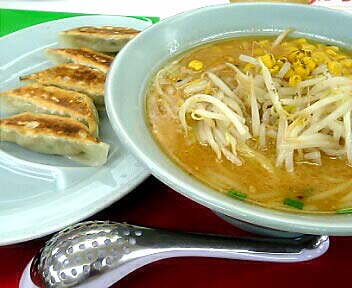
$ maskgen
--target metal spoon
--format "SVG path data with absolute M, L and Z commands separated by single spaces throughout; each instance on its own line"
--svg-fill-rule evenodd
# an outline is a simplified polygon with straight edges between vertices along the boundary
M 142 266 L 161 259 L 184 256 L 213 257 L 233 259 L 278 262 L 299 262 L 313 259 L 322 255 L 327 251 L 330 239 L 326 236 L 319 236 L 307 235 L 294 239 L 246 238 L 178 232 L 159 229 L 154 229 L 125 224 L 110 222 L 95 221 L 76 224 L 54 235 L 44 246 L 27 266 L 22 276 L 19 287 L 69 287 L 100 288 L 109 287 L 131 272 Z

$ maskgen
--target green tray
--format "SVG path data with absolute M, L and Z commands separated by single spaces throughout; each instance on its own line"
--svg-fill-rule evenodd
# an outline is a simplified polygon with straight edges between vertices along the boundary
M 0 37 L 24 28 L 30 26 L 41 23 L 63 18 L 86 15 L 88 14 L 75 13 L 55 12 L 23 10 L 0 9 Z M 158 22 L 161 19 L 157 17 L 143 16 L 129 16 L 134 18 L 143 19 L 141 20 L 148 18 L 154 23 Z

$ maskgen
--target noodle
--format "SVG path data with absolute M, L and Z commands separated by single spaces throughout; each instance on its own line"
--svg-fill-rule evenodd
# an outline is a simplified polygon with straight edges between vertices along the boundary
M 316 213 L 325 212 L 335 213 L 337 209 L 352 205 L 352 167 L 352 126 L 351 121 L 352 99 L 352 56 L 335 47 L 329 54 L 330 47 L 303 39 L 288 39 L 287 35 L 293 30 L 287 29 L 275 38 L 246 39 L 240 38 L 220 41 L 198 47 L 182 55 L 156 74 L 147 97 L 147 111 L 153 134 L 167 154 L 181 167 L 204 183 L 222 192 L 232 189 L 246 195 L 248 201 L 268 207 L 285 210 L 300 209 Z M 303 202 L 294 208 L 286 206 L 293 202 Z M 161 108 L 155 112 L 152 107 Z

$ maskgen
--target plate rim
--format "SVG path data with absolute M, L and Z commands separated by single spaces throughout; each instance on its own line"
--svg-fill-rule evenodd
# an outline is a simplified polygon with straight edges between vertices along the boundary
M 79 209 L 82 213 L 76 213 L 78 210 L 73 210 L 58 221 L 58 218 L 51 216 L 53 219 L 49 226 L 44 226 L 39 223 L 35 223 L 28 229 L 22 229 L 7 231 L 0 231 L 1 235 L 0 240 L 0 246 L 4 246 L 21 243 L 46 236 L 77 222 L 90 217 L 114 203 L 125 196 L 150 176 L 150 174 L 146 166 L 142 163 L 127 149 L 123 147 L 123 156 L 119 156 L 116 160 L 121 159 L 127 159 L 131 157 L 138 163 L 141 164 L 135 176 L 125 184 L 125 183 L 116 189 L 114 188 L 106 194 L 98 198 L 99 203 L 95 205 L 91 205 L 94 203 L 89 203 L 92 207 L 88 210 L 83 204 Z M 105 17 L 107 20 L 114 18 L 118 18 L 122 21 L 125 19 L 129 19 L 137 23 L 141 23 L 145 24 L 145 29 L 152 25 L 152 21 L 148 18 L 145 18 L 146 20 L 135 18 L 131 16 L 113 15 L 81 15 L 79 16 L 71 16 L 59 19 L 48 21 L 30 26 L 24 28 L 5 35 L 0 38 L 0 41 L 15 37 L 19 34 L 25 33 L 29 31 L 35 30 L 55 24 L 59 25 L 63 22 L 72 22 L 79 18 L 83 21 L 98 18 L 103 20 Z M 11 216 L 5 216 L 9 220 L 6 225 L 2 225 L 1 228 L 7 227 L 17 224 L 14 221 L 19 219 L 11 219 Z M 99 168 L 93 175 L 101 173 L 102 172 Z M 44 168 L 48 165 L 45 164 L 38 164 Z M 112 130 L 116 137 L 121 138 Z M 120 141 L 119 146 L 124 146 Z M 27 160 L 19 159 L 27 162 Z
M 141 16 L 135 16 L 145 19 L 145 20 L 140 19 L 133 16 L 113 15 L 78 15 L 76 16 L 68 16 L 63 18 L 52 20 L 47 21 L 40 23 L 28 26 L 18 30 L 12 32 L 7 34 L 0 37 L 1 40 L 10 36 L 13 36 L 14 34 L 26 32 L 28 30 L 36 29 L 41 26 L 45 26 L 49 23 L 62 22 L 70 21 L 71 19 L 86 18 L 98 18 L 96 17 L 103 18 L 124 18 L 133 19 L 137 21 L 138 22 L 148 23 L 153 24 L 152 20 L 147 17 Z M 44 12 L 46 11 L 41 11 Z

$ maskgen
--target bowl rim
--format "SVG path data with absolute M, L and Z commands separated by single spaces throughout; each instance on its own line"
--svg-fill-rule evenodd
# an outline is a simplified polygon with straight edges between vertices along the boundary
M 260 226 L 271 228 L 284 231 L 312 234 L 346 235 L 352 235 L 352 215 L 325 215 L 303 214 L 280 211 L 269 208 L 262 207 L 258 205 L 246 203 L 241 203 L 237 200 L 233 200 L 226 196 L 222 197 L 218 195 L 216 197 L 211 194 L 202 192 L 190 185 L 179 185 L 180 181 L 173 175 L 165 169 L 159 167 L 158 161 L 150 157 L 143 151 L 142 147 L 133 141 L 121 121 L 120 117 L 113 107 L 114 84 L 115 75 L 118 71 L 120 62 L 134 45 L 146 37 L 160 26 L 165 25 L 178 19 L 184 17 L 191 17 L 193 14 L 202 13 L 216 9 L 225 9 L 230 6 L 234 6 L 240 9 L 243 8 L 270 6 L 305 9 L 312 9 L 335 14 L 342 15 L 352 18 L 352 14 L 345 11 L 339 11 L 328 8 L 300 4 L 263 2 L 257 3 L 251 2 L 249 3 L 229 3 L 218 5 L 213 5 L 186 11 L 165 19 L 149 27 L 126 44 L 114 61 L 108 73 L 105 86 L 106 108 L 109 119 L 115 132 L 123 144 L 139 159 L 149 168 L 152 174 L 161 181 L 181 194 L 204 206 L 231 217 Z M 337 220 L 332 222 L 326 220 L 326 216 L 330 219 L 340 219 L 348 217 L 349 221 L 343 222 Z M 161 149 L 157 142 L 156 144 L 164 158 L 170 159 Z M 193 177 L 192 177 L 195 182 L 201 182 Z M 143 122 L 147 118 L 143 116 Z M 185 171 L 180 167 L 178 166 L 180 170 Z

